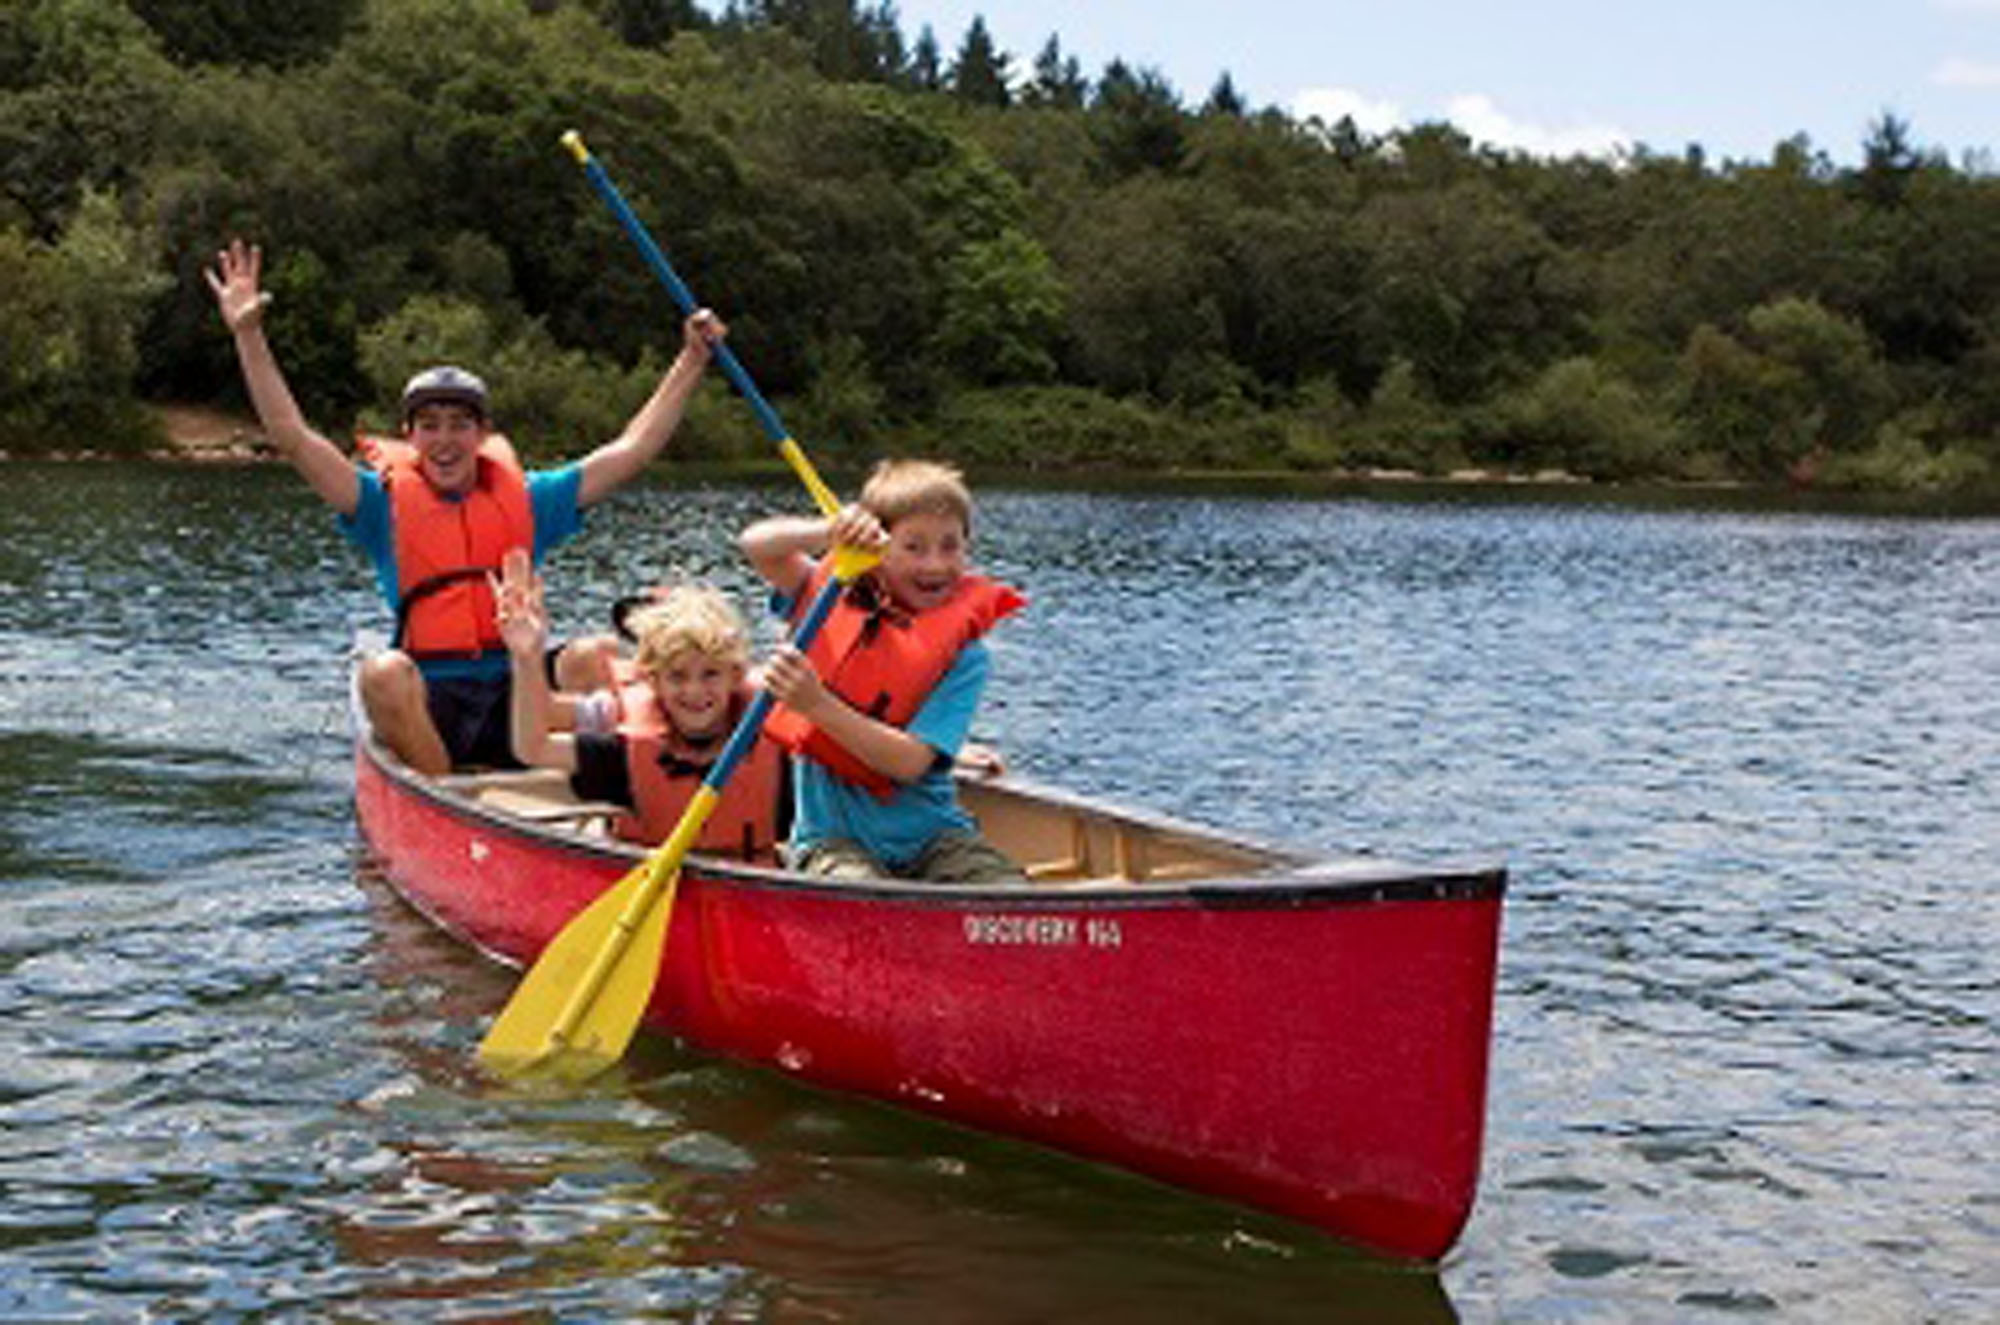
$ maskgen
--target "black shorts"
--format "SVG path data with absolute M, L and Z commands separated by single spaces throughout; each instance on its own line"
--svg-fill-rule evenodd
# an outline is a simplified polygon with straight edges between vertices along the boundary
M 428 710 L 456 770 L 472 767 L 517 769 L 523 766 L 511 752 L 511 679 L 504 676 L 497 678 L 459 678 L 429 679 L 426 684 Z
M 493 678 L 426 678 L 427 708 L 455 769 L 469 768 L 518 769 L 525 766 L 513 755 L 511 737 L 511 677 L 505 673 Z M 552 686 L 557 649 L 551 648 L 544 657 L 544 668 Z

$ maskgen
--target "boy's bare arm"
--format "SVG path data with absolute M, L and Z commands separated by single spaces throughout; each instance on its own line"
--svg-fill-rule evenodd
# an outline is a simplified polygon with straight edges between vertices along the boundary
M 746 529 L 739 538 L 739 547 L 761 576 L 779 592 L 795 600 L 810 578 L 815 558 L 835 544 L 880 552 L 890 537 L 875 516 L 859 504 L 849 504 L 830 518 L 779 516 L 760 521 Z
M 360 478 L 352 462 L 339 448 L 305 422 L 270 346 L 261 322 L 271 296 L 261 289 L 261 250 L 236 239 L 217 255 L 217 264 L 204 272 L 224 321 L 233 337 L 244 381 L 265 436 L 325 502 L 343 515 L 353 515 L 359 504 Z
M 830 535 L 830 521 L 821 517 L 775 516 L 757 522 L 746 528 L 739 537 L 739 548 L 758 574 L 779 593 L 795 598 L 805 586 L 812 572 L 814 559 L 827 548 Z
M 680 423 L 711 358 L 713 345 L 727 330 L 711 311 L 700 310 L 685 321 L 682 348 L 651 396 L 629 422 L 619 437 L 597 448 L 583 459 L 577 504 L 587 508 L 637 476 L 660 453 Z
M 793 648 L 778 649 L 766 667 L 764 682 L 774 698 L 807 719 L 874 770 L 900 783 L 911 783 L 922 777 L 936 762 L 939 752 L 918 737 L 856 710 L 824 686 L 808 658 Z
M 515 757 L 528 766 L 576 772 L 575 738 L 552 731 L 552 702 L 544 672 L 543 655 L 546 647 L 547 623 L 539 578 L 529 566 L 527 553 L 516 550 L 504 557 L 501 577 L 493 582 L 500 630 L 511 660 L 510 741 Z

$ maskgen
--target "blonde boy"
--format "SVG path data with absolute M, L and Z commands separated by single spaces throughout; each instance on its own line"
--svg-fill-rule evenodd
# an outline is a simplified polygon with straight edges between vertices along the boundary
M 574 733 L 554 729 L 542 664 L 547 628 L 538 579 L 519 561 L 508 562 L 499 587 L 500 621 L 512 664 L 512 734 L 515 756 L 529 766 L 565 770 L 577 797 L 626 807 L 613 830 L 630 840 L 656 844 L 670 834 L 749 703 L 749 638 L 742 618 L 723 594 L 707 585 L 678 585 L 628 620 L 638 644 L 633 660 L 613 664 L 613 688 L 589 699 L 605 718 L 580 724 Z M 783 754 L 777 743 L 761 739 L 724 787 L 696 849 L 764 863 L 774 862 L 782 812 Z

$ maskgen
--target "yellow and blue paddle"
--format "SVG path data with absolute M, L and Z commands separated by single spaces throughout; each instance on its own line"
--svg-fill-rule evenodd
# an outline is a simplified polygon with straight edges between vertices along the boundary
M 653 854 L 569 922 L 540 955 L 480 1045 L 481 1065 L 502 1076 L 581 1081 L 611 1066 L 623 1055 L 650 1000 L 661 963 L 681 865 L 718 802 L 723 787 L 759 737 L 774 700 L 760 688 L 685 809 L 675 829 Z M 846 582 L 837 569 L 809 606 L 792 643 L 803 650 L 817 636 Z
M 681 279 L 607 173 L 589 151 L 578 131 L 570 130 L 560 140 L 582 166 L 590 182 L 614 214 L 648 264 L 684 314 L 692 315 L 699 306 L 689 287 Z M 804 483 L 822 512 L 830 517 L 838 511 L 841 503 L 823 481 L 726 342 L 713 346 L 714 359 L 748 403 L 763 429 Z
M 768 691 L 759 690 L 667 839 L 647 858 L 571 920 L 541 953 L 480 1045 L 479 1062 L 497 1075 L 581 1081 L 611 1066 L 623 1055 L 651 998 L 663 956 L 681 865 L 716 806 L 725 784 L 759 737 L 774 701 Z M 840 505 L 726 345 L 718 342 L 714 353 L 829 519 Z M 574 130 L 563 138 L 682 308 L 691 314 L 695 301 Z M 876 564 L 875 552 L 841 545 L 835 549 L 833 574 L 811 602 L 790 643 L 802 651 L 812 644 L 846 584 Z

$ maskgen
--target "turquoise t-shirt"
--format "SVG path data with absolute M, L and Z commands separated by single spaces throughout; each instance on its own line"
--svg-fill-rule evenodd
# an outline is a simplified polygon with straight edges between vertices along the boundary
M 393 616 L 399 604 L 397 563 L 388 492 L 379 473 L 363 466 L 360 473 L 359 500 L 354 514 L 335 517 L 344 536 L 367 556 L 374 567 L 378 590 Z M 582 530 L 582 509 L 578 503 L 582 473 L 580 461 L 551 470 L 528 471 L 525 478 L 534 522 L 533 562 L 539 567 L 546 554 Z M 509 665 L 505 649 L 494 649 L 477 658 L 424 660 L 418 665 L 427 677 L 446 679 L 466 677 L 499 677 L 507 674 Z
M 829 838 L 853 841 L 892 869 L 909 867 L 939 834 L 950 830 L 974 831 L 976 824 L 958 802 L 951 772 L 951 764 L 968 737 L 990 670 L 990 656 L 984 642 L 975 640 L 963 649 L 920 706 L 905 730 L 938 752 L 931 768 L 915 782 L 898 785 L 886 801 L 837 777 L 809 758 L 793 760 L 794 818 L 790 845 L 796 853 Z M 791 600 L 774 596 L 772 606 L 779 615 L 790 618 Z

